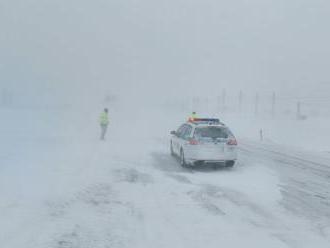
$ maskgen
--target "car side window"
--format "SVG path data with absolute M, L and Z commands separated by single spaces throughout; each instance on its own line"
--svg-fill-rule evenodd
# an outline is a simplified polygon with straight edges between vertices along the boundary
M 187 125 L 184 125 L 181 133 L 179 137 L 180 138 L 184 139 L 187 128 Z
M 180 126 L 176 133 L 177 137 L 181 137 L 184 131 L 185 127 L 185 125 L 181 125 L 183 126 Z
M 190 136 L 192 129 L 192 127 L 188 125 L 186 125 L 186 127 L 182 136 L 183 139 L 188 139 Z

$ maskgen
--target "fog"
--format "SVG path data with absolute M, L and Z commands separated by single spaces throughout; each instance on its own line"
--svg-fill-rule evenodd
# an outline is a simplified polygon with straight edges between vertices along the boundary
M 215 248 L 222 246 L 233 248 L 328 248 L 330 241 L 330 194 L 329 189 L 330 167 L 330 66 L 330 1 L 326 0 L 31 0 L 0 0 L 0 247 L 21 248 L 125 248 L 129 247 L 142 248 L 166 247 Z M 220 119 L 185 123 L 194 110 L 197 116 Z M 199 137 L 197 129 L 211 131 L 204 137 Z
M 204 95 L 216 96 L 221 94 L 222 88 L 234 92 L 241 90 L 254 92 L 259 91 L 296 92 L 298 96 L 315 95 L 324 95 L 324 90 L 329 90 L 329 80 L 328 59 L 330 55 L 330 33 L 327 28 L 330 18 L 330 2 L 323 0 L 240 0 L 230 1 L 208 0 L 170 0 L 166 1 L 144 0 L 107 1 L 103 0 L 88 1 L 68 0 L 51 1 L 43 0 L 0 0 L 0 78 L 1 88 L 16 92 L 25 92 L 31 99 L 47 93 L 60 102 L 76 99 L 88 99 L 92 102 L 106 94 L 115 94 L 126 99 L 138 98 L 169 97 Z

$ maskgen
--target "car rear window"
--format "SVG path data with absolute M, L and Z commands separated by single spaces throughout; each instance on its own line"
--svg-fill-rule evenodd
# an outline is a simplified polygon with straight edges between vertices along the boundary
M 196 128 L 194 134 L 195 138 L 209 138 L 216 139 L 223 138 L 227 139 L 231 134 L 231 133 L 227 128 L 219 127 L 203 127 L 199 128 Z

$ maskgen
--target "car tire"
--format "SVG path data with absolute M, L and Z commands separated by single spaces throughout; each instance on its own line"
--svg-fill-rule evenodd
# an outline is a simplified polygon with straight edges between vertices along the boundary
M 173 149 L 173 145 L 171 141 L 170 146 L 170 152 L 171 156 L 173 156 L 174 158 L 175 154 Z
M 181 148 L 180 155 L 180 165 L 185 168 L 187 167 L 187 164 L 185 160 L 184 152 Z
M 226 161 L 225 166 L 226 167 L 233 167 L 235 163 L 235 160 L 229 160 L 231 161 Z

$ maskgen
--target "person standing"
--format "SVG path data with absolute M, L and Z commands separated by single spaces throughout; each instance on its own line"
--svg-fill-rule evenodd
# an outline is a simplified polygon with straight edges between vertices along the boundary
M 100 122 L 101 130 L 101 135 L 100 139 L 103 140 L 105 140 L 105 138 L 109 122 L 108 110 L 106 107 L 102 113 L 101 113 L 99 121 Z

